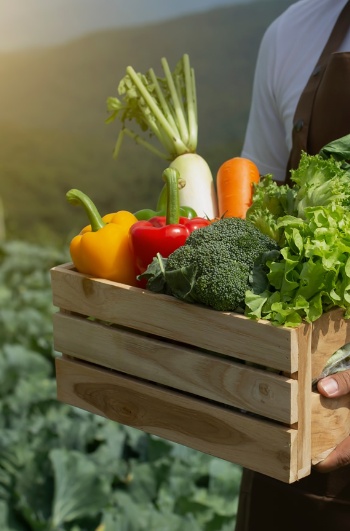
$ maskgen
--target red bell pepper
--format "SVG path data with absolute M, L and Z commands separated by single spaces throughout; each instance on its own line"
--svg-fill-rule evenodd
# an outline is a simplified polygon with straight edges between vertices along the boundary
M 178 186 L 179 174 L 178 170 L 171 168 L 167 168 L 163 173 L 163 179 L 165 180 L 167 189 L 167 216 L 156 216 L 146 221 L 137 221 L 130 229 L 131 242 L 135 258 L 136 266 L 138 274 L 143 274 L 158 252 L 166 259 L 177 248 L 184 244 L 190 233 L 195 230 L 210 224 L 208 219 L 197 217 L 191 219 L 179 216 L 179 190 Z

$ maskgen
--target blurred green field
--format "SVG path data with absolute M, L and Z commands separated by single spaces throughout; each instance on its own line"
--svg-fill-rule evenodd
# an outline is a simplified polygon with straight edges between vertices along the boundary
M 55 353 L 52 342 L 52 304 L 49 272 L 50 268 L 69 259 L 65 252 L 53 247 L 12 240 L 0 245 L 0 515 L 0 527 L 2 531 L 96 531 L 157 531 L 233 531 L 238 499 L 241 469 L 237 466 L 94 415 L 56 401 L 54 367 Z

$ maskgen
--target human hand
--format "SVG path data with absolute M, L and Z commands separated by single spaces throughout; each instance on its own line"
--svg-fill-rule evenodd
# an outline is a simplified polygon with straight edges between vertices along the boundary
M 345 370 L 326 377 L 320 380 L 317 385 L 319 393 L 328 398 L 333 398 L 343 396 L 350 393 L 350 370 Z M 341 442 L 326 458 L 315 466 L 315 469 L 320 472 L 330 472 L 346 465 L 350 464 L 350 436 L 349 436 Z

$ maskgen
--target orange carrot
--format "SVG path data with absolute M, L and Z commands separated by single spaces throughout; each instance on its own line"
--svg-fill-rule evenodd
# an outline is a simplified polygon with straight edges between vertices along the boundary
M 219 217 L 236 217 L 244 219 L 246 217 L 246 213 L 252 202 L 253 187 L 253 183 L 258 183 L 260 179 L 258 168 L 251 160 L 240 157 L 235 157 L 224 162 L 218 169 L 216 183 L 218 203 Z

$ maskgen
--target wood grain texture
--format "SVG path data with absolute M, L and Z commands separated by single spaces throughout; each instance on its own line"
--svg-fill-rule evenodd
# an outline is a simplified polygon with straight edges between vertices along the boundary
M 317 458 L 328 449 L 333 448 L 350 434 L 350 395 L 332 399 L 326 398 L 316 393 L 311 393 L 311 408 L 312 414 L 311 418 L 312 446 L 311 452 L 313 462 L 317 462 Z
M 102 367 L 111 368 L 124 373 L 158 383 L 221 403 L 234 406 L 290 425 L 298 421 L 298 382 L 270 372 L 235 362 L 231 359 L 203 352 L 167 341 L 133 333 L 124 329 L 108 326 L 72 315 L 57 313 L 54 317 L 54 345 L 56 350 L 77 358 L 97 364 Z
M 296 431 L 271 422 L 250 417 L 228 408 L 223 407 L 167 389 L 110 371 L 100 369 L 86 363 L 64 359 L 56 359 L 56 368 L 59 400 L 94 413 L 195 449 L 270 475 L 284 482 L 292 482 L 297 478 L 296 462 Z
M 62 309 L 132 328 L 162 337 L 206 349 L 237 358 L 268 366 L 281 371 L 295 372 L 297 368 L 297 351 L 298 339 L 296 330 L 279 327 L 274 327 L 264 320 L 259 323 L 238 314 L 224 313 L 197 305 L 185 303 L 172 297 L 100 279 L 94 279 L 76 272 L 69 265 L 56 267 L 51 270 L 51 279 L 54 305 Z
M 299 335 L 298 354 L 298 372 L 296 376 L 298 381 L 298 409 L 299 413 L 297 426 L 298 428 L 298 478 L 300 479 L 310 474 L 311 468 L 311 358 L 310 354 L 312 335 L 312 325 L 304 325 L 300 331 Z
M 63 353 L 63 359 L 57 359 L 58 398 L 62 401 L 207 453 L 220 457 L 286 482 L 293 482 L 309 474 L 312 462 L 316 462 L 350 433 L 350 401 L 346 398 L 335 400 L 326 399 L 311 391 L 311 380 L 319 375 L 330 356 L 339 348 L 350 341 L 350 320 L 344 320 L 342 310 L 334 310 L 325 314 L 313 324 L 303 323 L 295 329 L 276 327 L 265 321 L 253 321 L 241 315 L 218 312 L 202 306 L 188 304 L 171 297 L 99 279 L 90 278 L 75 271 L 70 263 L 51 269 L 53 302 L 60 310 L 53 318 L 55 350 Z M 281 374 L 267 371 L 262 368 L 267 366 Z

